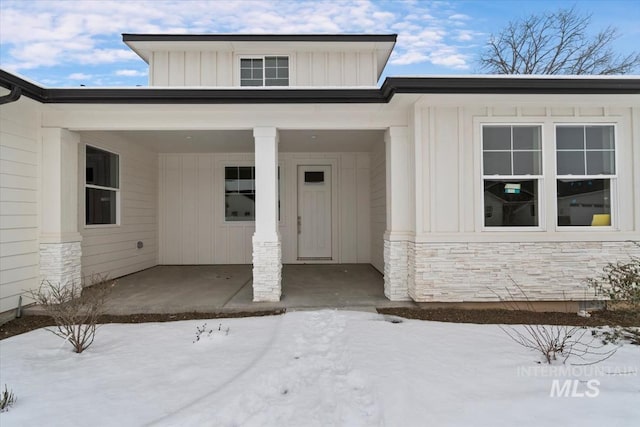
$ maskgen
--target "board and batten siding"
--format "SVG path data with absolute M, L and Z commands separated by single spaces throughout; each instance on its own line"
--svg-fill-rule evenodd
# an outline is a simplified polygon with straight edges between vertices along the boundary
M 157 265 L 157 210 L 158 172 L 157 154 L 118 136 L 105 132 L 82 132 L 79 150 L 79 198 L 78 223 L 82 237 L 82 274 L 85 278 L 96 273 L 115 278 L 149 268 Z M 120 180 L 120 226 L 85 226 L 85 148 L 86 144 L 119 154 Z M 136 244 L 141 240 L 143 247 L 139 249 Z
M 213 153 L 183 154 L 159 154 L 159 263 L 188 265 L 195 264 L 252 264 L 252 238 L 255 228 L 254 222 L 224 222 L 224 166 L 254 166 L 254 156 L 250 153 Z M 334 240 L 333 244 L 334 262 L 349 263 L 370 263 L 370 190 L 369 153 L 279 153 L 281 206 L 280 230 L 284 263 L 297 263 L 297 167 L 301 164 L 317 165 L 330 164 L 336 168 L 332 173 L 337 181 L 333 187 L 336 191 L 332 196 L 334 207 Z
M 39 286 L 39 197 L 40 131 L 40 117 L 38 104 L 24 97 L 18 101 L 0 106 L 0 286 L 0 313 L 16 308 L 20 295 Z
M 378 142 L 371 153 L 370 184 L 371 191 L 370 195 L 371 243 L 371 263 L 379 272 L 384 272 L 384 234 L 386 230 L 386 183 L 385 144 L 382 142 Z
M 239 86 L 239 60 L 241 56 L 264 55 L 289 56 L 290 66 L 290 86 L 375 86 L 377 82 L 378 72 L 375 52 L 354 52 L 249 52 L 245 53 L 225 51 L 157 51 L 152 53 L 149 71 L 149 85 L 154 86 L 217 86 L 224 87 Z
M 636 130 L 631 108 L 563 106 L 499 106 L 432 106 L 420 110 L 421 132 L 418 143 L 422 144 L 422 157 L 418 163 L 422 168 L 422 200 L 416 201 L 422 213 L 422 229 L 415 230 L 417 235 L 428 233 L 465 235 L 473 242 L 482 230 L 484 235 L 493 231 L 483 229 L 482 220 L 480 162 L 480 127 L 481 123 L 516 124 L 536 124 L 542 126 L 544 183 L 541 202 L 544 233 L 529 232 L 493 233 L 498 239 L 531 238 L 564 240 L 588 238 L 594 233 L 583 233 L 571 236 L 567 231 L 555 229 L 555 154 L 553 150 L 554 130 L 557 124 L 593 124 L 604 123 L 616 125 L 616 141 L 617 199 L 613 202 L 619 232 L 640 231 L 634 219 L 638 217 L 637 210 L 639 194 L 633 184 L 634 168 L 634 157 L 638 150 L 633 145 L 633 134 Z M 617 230 L 606 238 L 619 239 Z

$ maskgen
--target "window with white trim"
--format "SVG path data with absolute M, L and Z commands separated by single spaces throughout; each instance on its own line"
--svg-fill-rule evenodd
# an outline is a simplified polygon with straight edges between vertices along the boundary
M 225 166 L 225 221 L 232 222 L 255 221 L 255 166 Z M 280 190 L 280 170 L 279 166 L 277 170 L 278 186 L 278 190 Z M 278 219 L 280 219 L 280 204 L 279 197 L 280 191 L 278 191 Z
M 119 155 L 87 145 L 85 159 L 86 174 L 85 189 L 86 225 L 106 225 L 118 223 L 119 185 Z
M 289 86 L 289 58 L 286 56 L 266 56 L 264 57 L 254 57 L 240 58 L 240 86 Z
M 482 167 L 483 187 L 484 227 L 540 227 L 540 204 L 542 183 L 542 154 L 541 125 L 482 125 Z
M 615 152 L 615 129 L 613 125 L 556 125 L 557 221 L 559 227 L 572 226 L 611 226 L 612 210 L 612 189 L 615 184 L 616 177 Z

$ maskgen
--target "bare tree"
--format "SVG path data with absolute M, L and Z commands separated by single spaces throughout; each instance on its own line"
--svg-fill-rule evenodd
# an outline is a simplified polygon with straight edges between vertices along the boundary
M 625 74 L 630 72 L 640 65 L 640 53 L 633 52 L 626 56 L 615 53 L 611 43 L 619 37 L 618 30 L 610 26 L 591 37 L 588 30 L 591 22 L 591 15 L 581 15 L 574 9 L 559 9 L 557 12 L 533 15 L 518 21 L 512 21 L 500 33 L 491 35 L 486 49 L 480 54 L 479 61 L 481 70 L 493 74 L 541 74 L 602 75 Z

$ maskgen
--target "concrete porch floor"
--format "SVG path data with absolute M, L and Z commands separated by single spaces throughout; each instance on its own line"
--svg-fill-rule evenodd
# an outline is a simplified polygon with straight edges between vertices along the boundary
M 278 302 L 252 303 L 252 265 L 160 266 L 155 267 L 117 279 L 116 284 L 107 301 L 107 313 L 113 314 L 204 312 L 247 312 L 274 309 L 348 308 L 371 311 L 377 307 L 410 307 L 415 305 L 409 302 L 391 302 L 383 294 L 383 276 L 369 264 L 339 264 L 307 265 L 284 265 L 282 272 L 282 299 Z

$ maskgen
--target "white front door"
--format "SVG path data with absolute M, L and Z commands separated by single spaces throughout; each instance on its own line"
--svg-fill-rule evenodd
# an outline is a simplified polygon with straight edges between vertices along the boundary
M 331 222 L 331 201 L 331 165 L 310 166 L 301 164 L 298 168 L 298 259 L 323 259 L 328 260 L 332 259 Z

